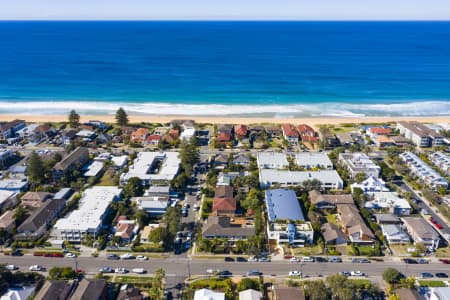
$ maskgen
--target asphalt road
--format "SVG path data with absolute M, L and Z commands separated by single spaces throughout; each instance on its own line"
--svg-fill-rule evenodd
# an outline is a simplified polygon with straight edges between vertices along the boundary
M 152 274 L 159 268 L 164 269 L 167 277 L 177 277 L 181 276 L 187 278 L 190 270 L 190 276 L 199 275 L 207 275 L 207 269 L 220 270 L 229 270 L 235 275 L 245 275 L 247 271 L 256 269 L 260 271 L 265 275 L 287 276 L 288 272 L 292 270 L 298 270 L 309 276 L 316 276 L 321 275 L 326 276 L 342 271 L 346 271 L 359 270 L 371 277 L 379 277 L 385 269 L 389 267 L 394 267 L 406 275 L 418 276 L 420 272 L 450 272 L 450 266 L 439 262 L 427 264 L 408 265 L 402 262 L 391 261 L 366 263 L 353 263 L 349 262 L 337 263 L 292 263 L 288 261 L 258 262 L 227 262 L 216 259 L 197 259 L 191 260 L 187 258 L 151 259 L 147 261 L 127 260 L 108 260 L 102 257 L 95 258 L 91 257 L 77 257 L 77 267 L 88 273 L 96 274 L 101 267 L 108 266 L 114 268 L 123 267 L 129 270 L 136 268 L 143 268 L 147 270 L 148 274 Z M 17 266 L 22 270 L 26 271 L 30 265 L 39 265 L 49 269 L 56 266 L 67 266 L 74 267 L 74 259 L 70 258 L 56 258 L 36 257 L 29 255 L 20 257 L 0 256 L 0 264 L 13 264 Z

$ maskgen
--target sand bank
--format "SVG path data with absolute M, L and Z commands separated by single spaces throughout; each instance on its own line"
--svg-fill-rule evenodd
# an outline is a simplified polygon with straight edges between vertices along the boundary
M 285 123 L 299 124 L 303 123 L 311 125 L 328 124 L 335 125 L 345 123 L 373 123 L 398 121 L 402 120 L 409 121 L 416 121 L 434 123 L 450 123 L 450 116 L 398 117 L 314 117 L 292 118 L 276 118 L 254 117 L 219 117 L 197 116 L 165 116 L 143 115 L 130 115 L 129 119 L 131 123 L 147 122 L 152 123 L 166 123 L 174 119 L 192 119 L 199 123 L 204 123 L 221 124 L 225 123 L 236 124 L 274 123 L 280 124 Z M 22 119 L 28 122 L 56 122 L 67 121 L 67 116 L 63 115 L 55 115 L 51 116 L 45 115 L 0 115 L 0 121 L 9 121 L 15 119 Z M 115 122 L 114 115 L 81 115 L 81 121 L 84 122 L 91 120 L 99 120 L 107 122 Z

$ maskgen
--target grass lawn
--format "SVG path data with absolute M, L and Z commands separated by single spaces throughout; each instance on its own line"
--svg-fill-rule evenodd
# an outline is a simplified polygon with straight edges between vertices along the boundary
M 446 287 L 446 285 L 443 281 L 433 280 L 418 280 L 418 282 L 420 286 L 429 287 Z
M 295 256 L 303 256 L 318 255 L 323 253 L 323 252 L 322 248 L 318 245 L 313 245 L 315 246 L 307 246 L 300 248 L 292 248 L 292 250 Z
M 416 247 L 412 244 L 408 244 L 404 245 L 397 244 L 399 245 L 390 245 L 389 248 L 394 252 L 392 253 L 397 256 L 404 254 L 402 255 L 408 254 L 407 248 L 414 248 Z
M 437 249 L 435 253 L 436 257 L 450 257 L 450 248 L 448 247 L 444 247 L 446 248 L 441 248 Z
M 151 283 L 152 277 L 146 276 L 124 276 L 120 275 L 116 276 L 112 275 L 107 275 L 109 276 L 104 276 L 106 277 L 108 281 L 116 283 L 127 284 L 132 284 L 137 286 L 140 288 L 149 288 L 151 287 Z
M 336 218 L 336 214 L 328 214 L 330 215 L 326 215 L 326 218 L 327 222 L 335 225 L 338 226 L 338 223 Z
M 115 185 L 113 181 L 114 171 L 115 170 L 109 169 L 104 173 L 104 174 L 99 181 L 100 182 L 96 185 L 103 186 L 113 186 Z
M 348 279 L 349 281 L 358 285 L 367 285 L 371 283 L 372 282 L 368 279 Z

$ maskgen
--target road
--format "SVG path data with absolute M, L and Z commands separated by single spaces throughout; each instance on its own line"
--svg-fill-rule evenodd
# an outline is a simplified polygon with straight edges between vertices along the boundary
M 167 277 L 180 277 L 187 278 L 190 270 L 190 275 L 207 275 L 206 270 L 210 269 L 217 270 L 229 270 L 235 275 L 245 275 L 247 271 L 257 269 L 266 275 L 287 276 L 288 272 L 292 270 L 298 270 L 309 276 L 316 276 L 321 275 L 326 276 L 342 271 L 346 271 L 359 270 L 367 274 L 371 277 L 379 277 L 387 267 L 393 267 L 409 276 L 417 276 L 421 272 L 449 272 L 449 266 L 439 262 L 433 262 L 429 264 L 424 264 L 408 265 L 400 261 L 373 262 L 371 263 L 353 263 L 349 262 L 337 263 L 292 263 L 288 261 L 258 262 L 227 262 L 216 259 L 194 259 L 189 262 L 189 258 L 151 259 L 147 261 L 127 260 L 108 260 L 102 257 L 95 258 L 91 257 L 79 257 L 77 260 L 77 267 L 88 273 L 93 274 L 97 273 L 100 268 L 107 266 L 114 268 L 119 267 L 123 267 L 129 270 L 133 268 L 143 268 L 147 270 L 148 274 L 152 274 L 159 268 L 164 269 Z M 74 259 L 70 258 L 57 258 L 35 257 L 30 255 L 26 255 L 21 257 L 0 256 L 0 264 L 15 264 L 22 270 L 27 270 L 30 265 L 40 265 L 49 269 L 56 266 L 74 266 Z
M 426 210 L 430 216 L 440 224 L 443 228 L 440 230 L 438 230 L 432 225 L 436 230 L 436 231 L 440 233 L 444 240 L 448 240 L 447 236 L 450 236 L 450 227 L 447 221 L 440 216 L 435 212 L 435 208 L 429 206 L 426 200 L 417 193 L 404 182 L 402 180 L 394 182 L 404 191 L 409 192 L 413 195 L 414 198 L 422 200 L 417 203 L 416 204 L 418 208 Z

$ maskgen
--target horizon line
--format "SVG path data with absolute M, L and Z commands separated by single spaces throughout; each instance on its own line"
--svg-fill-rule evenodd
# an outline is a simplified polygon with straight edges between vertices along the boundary
M 42 18 L 34 19 L 0 19 L 0 22 L 113 22 L 183 22 L 300 22 L 364 22 L 433 22 L 450 22 L 448 19 L 309 19 L 305 20 L 301 19 L 230 19 L 185 19 L 181 18 L 173 19 L 124 19 L 120 18 L 104 19 L 40 19 Z

